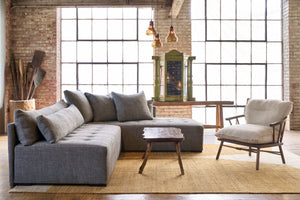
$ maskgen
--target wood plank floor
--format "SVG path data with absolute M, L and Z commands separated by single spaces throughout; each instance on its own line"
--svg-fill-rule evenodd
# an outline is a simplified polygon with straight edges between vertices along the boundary
M 156 200 L 159 199 L 166 200 L 164 199 L 181 200 L 236 200 L 240 199 L 253 200 L 293 200 L 300 199 L 300 194 L 187 194 L 189 195 L 183 194 L 155 194 L 115 195 L 87 194 L 49 194 L 27 193 L 9 193 L 8 168 L 7 138 L 8 136 L 0 136 L 0 200 L 7 200 L 11 199 L 16 200 L 52 200 L 56 199 L 71 200 L 132 200 L 136 199 L 141 200 L 152 199 Z M 284 147 L 295 154 L 300 155 L 300 132 L 290 131 L 286 131 L 284 141 Z M 205 131 L 204 138 L 204 143 L 209 144 L 217 143 L 213 131 L 209 130 L 210 131 Z

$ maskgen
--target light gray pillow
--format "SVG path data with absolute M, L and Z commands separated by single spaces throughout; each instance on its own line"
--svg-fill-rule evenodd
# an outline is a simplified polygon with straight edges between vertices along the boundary
M 93 120 L 93 112 L 88 100 L 84 94 L 80 91 L 73 91 L 65 90 L 64 93 L 65 97 L 69 104 L 73 104 L 78 108 L 82 115 L 84 119 L 85 124 L 86 123 Z
M 36 117 L 40 115 L 48 115 L 58 111 L 69 106 L 67 104 L 64 100 L 61 100 L 55 104 L 51 106 L 46 107 L 39 110 L 28 111 L 24 111 L 17 108 L 14 112 L 14 119 L 17 132 L 18 139 L 20 143 L 26 146 L 31 145 L 37 141 L 43 138 L 41 134 L 38 129 L 37 124 Z
M 57 112 L 47 116 L 41 115 L 37 117 L 37 124 L 42 133 L 46 140 L 50 143 L 54 143 L 65 136 L 76 128 L 80 126 L 84 123 L 84 120 L 80 112 L 76 106 L 72 104 L 67 108 L 65 108 Z
M 154 113 L 153 100 L 147 100 L 147 105 L 149 109 L 151 116 L 154 117 Z
M 113 97 L 117 113 L 118 122 L 119 121 L 142 120 L 152 120 L 153 118 L 150 112 L 148 107 L 146 98 L 143 91 L 141 93 L 129 95 L 121 94 L 113 92 L 111 93 Z
M 113 121 L 117 120 L 116 110 L 115 107 L 113 99 L 110 95 L 96 95 L 89 93 L 84 93 L 88 100 L 92 108 L 93 112 L 93 121 L 97 122 L 104 121 Z

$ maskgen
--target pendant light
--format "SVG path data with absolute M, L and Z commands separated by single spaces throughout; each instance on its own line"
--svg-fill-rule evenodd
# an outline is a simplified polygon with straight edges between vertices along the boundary
M 165 40 L 167 41 L 165 42 L 178 42 L 178 37 L 177 37 L 173 27 L 172 22 L 173 17 L 172 16 L 172 7 L 171 9 L 171 24 L 169 33 Z
M 154 28 L 154 24 L 152 20 L 153 5 L 153 0 L 151 2 L 151 19 L 148 30 L 146 31 L 146 35 L 154 35 L 155 37 L 156 33 L 156 30 Z
M 157 1 L 157 10 L 156 8 L 157 20 L 156 24 L 157 26 L 157 31 L 156 35 L 152 44 L 152 47 L 157 48 L 159 48 L 163 46 L 163 44 L 161 42 L 158 31 L 158 0 Z

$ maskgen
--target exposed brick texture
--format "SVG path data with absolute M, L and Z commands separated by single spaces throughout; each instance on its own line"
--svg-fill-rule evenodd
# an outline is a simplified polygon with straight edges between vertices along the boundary
M 156 106 L 156 116 L 159 117 L 179 117 L 188 118 L 192 118 L 192 106 Z

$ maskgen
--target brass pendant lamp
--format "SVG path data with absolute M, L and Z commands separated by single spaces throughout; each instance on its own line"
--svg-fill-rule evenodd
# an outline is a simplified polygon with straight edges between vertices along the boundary
M 167 41 L 165 42 L 178 42 L 178 37 L 177 37 L 173 27 L 172 22 L 173 17 L 172 16 L 172 7 L 171 9 L 171 24 L 169 33 L 165 40 Z
M 146 30 L 146 35 L 154 35 L 155 36 L 156 35 L 156 31 L 154 27 L 154 24 L 152 20 L 153 5 L 153 0 L 151 2 L 151 19 L 147 32 Z
M 157 18 L 157 23 L 156 21 L 157 26 L 157 30 L 156 35 L 152 44 L 152 47 L 157 48 L 159 48 L 163 46 L 162 42 L 161 42 L 158 31 L 158 0 L 157 1 L 157 7 L 156 12 L 157 16 L 156 14 Z

